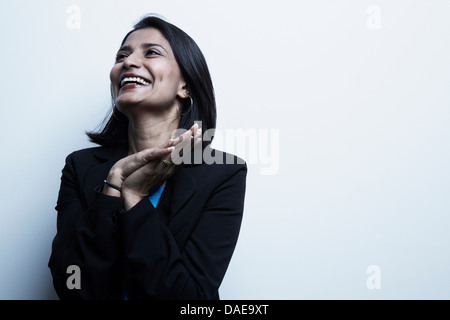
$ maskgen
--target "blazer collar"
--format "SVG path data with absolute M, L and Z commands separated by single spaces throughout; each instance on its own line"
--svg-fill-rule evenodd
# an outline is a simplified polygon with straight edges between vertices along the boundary
M 96 158 L 102 162 L 107 161 L 113 159 L 117 161 L 127 155 L 127 150 L 126 146 L 118 146 L 116 147 L 110 146 L 106 147 L 102 147 L 96 148 L 93 154 L 95 158 Z
M 176 167 L 175 172 L 167 181 L 167 186 L 172 190 L 171 194 L 170 215 L 172 219 L 184 206 L 190 199 L 194 193 L 197 186 L 197 182 L 195 178 L 189 171 L 189 167 L 181 164 Z

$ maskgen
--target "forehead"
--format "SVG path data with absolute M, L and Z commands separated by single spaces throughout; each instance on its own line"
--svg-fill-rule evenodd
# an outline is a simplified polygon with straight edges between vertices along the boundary
M 169 42 L 167 40 L 158 29 L 152 28 L 147 28 L 143 29 L 137 30 L 131 33 L 123 44 L 123 46 L 129 46 L 133 48 L 136 48 L 146 43 L 152 43 L 160 45 L 164 47 L 167 51 L 171 50 Z

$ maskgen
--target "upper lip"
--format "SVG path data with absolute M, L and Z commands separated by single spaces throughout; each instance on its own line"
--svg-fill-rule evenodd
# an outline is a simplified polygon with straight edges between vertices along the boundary
M 122 75 L 119 80 L 119 87 L 121 87 L 121 83 L 125 78 L 134 77 L 140 78 L 146 81 L 147 82 L 151 83 L 151 80 L 148 79 L 140 75 L 132 73 L 126 73 Z

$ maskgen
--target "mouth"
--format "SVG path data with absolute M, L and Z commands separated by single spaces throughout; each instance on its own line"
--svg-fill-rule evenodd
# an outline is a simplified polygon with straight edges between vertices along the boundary
M 151 84 L 151 81 L 148 80 L 144 78 L 137 76 L 126 76 L 124 77 L 123 77 L 119 84 L 119 89 L 126 88 L 133 88 L 138 87 L 147 86 Z

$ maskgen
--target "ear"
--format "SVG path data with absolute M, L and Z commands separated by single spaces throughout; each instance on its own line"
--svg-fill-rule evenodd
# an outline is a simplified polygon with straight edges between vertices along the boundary
M 190 93 L 185 82 L 180 82 L 180 85 L 177 94 L 177 96 L 181 98 L 182 99 L 186 99 L 190 97 Z

